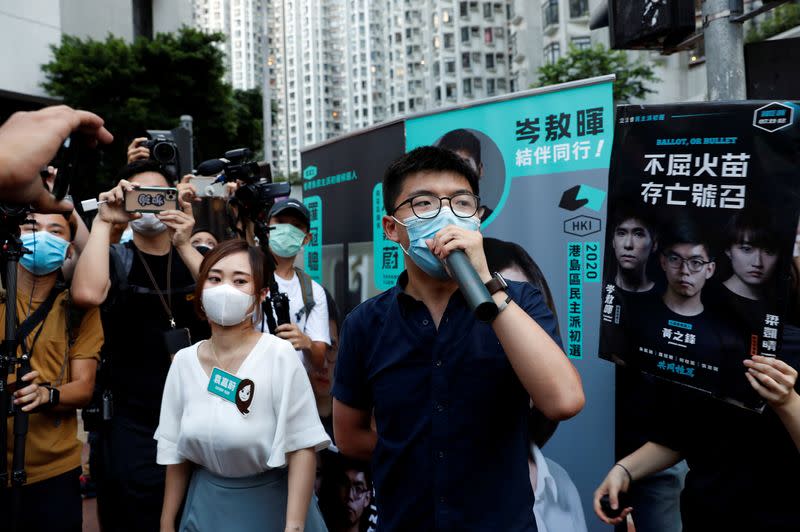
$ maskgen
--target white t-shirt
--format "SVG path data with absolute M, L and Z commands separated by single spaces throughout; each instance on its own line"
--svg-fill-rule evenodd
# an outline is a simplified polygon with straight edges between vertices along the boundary
M 320 421 L 309 380 L 290 343 L 268 334 L 263 334 L 237 372 L 236 377 L 253 380 L 252 399 L 247 417 L 241 414 L 235 404 L 208 392 L 209 379 L 198 358 L 198 343 L 179 351 L 175 356 L 168 374 L 163 395 L 159 425 L 154 436 L 157 441 L 157 464 L 166 465 L 192 461 L 218 475 L 229 477 L 248 476 L 287 465 L 286 454 L 304 448 L 325 449 L 331 442 Z
M 299 276 L 293 271 L 292 279 L 286 280 L 275 274 L 280 292 L 288 295 L 291 321 L 295 325 L 313 341 L 323 342 L 331 345 L 327 301 L 324 290 L 320 284 L 312 280 L 312 291 L 315 304 L 307 317 L 305 311 L 299 312 L 304 308 L 302 292 Z M 302 350 L 297 350 L 297 354 L 307 368 L 310 362 L 304 359 Z M 256 324 L 259 329 L 261 324 Z

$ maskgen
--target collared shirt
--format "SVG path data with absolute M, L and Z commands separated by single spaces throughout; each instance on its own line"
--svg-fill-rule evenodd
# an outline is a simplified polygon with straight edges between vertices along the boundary
M 367 412 L 374 409 L 378 438 L 373 457 L 373 470 L 380 531 L 472 530 L 513 532 L 537 530 L 531 509 L 534 501 L 528 473 L 528 394 L 514 372 L 491 326 L 476 320 L 459 291 L 452 294 L 437 330 L 426 306 L 403 292 L 407 277 L 404 273 L 394 288 L 359 305 L 343 322 L 333 395 L 344 404 Z M 540 292 L 528 283 L 509 282 L 508 294 L 558 342 L 554 320 Z
M 587 529 L 581 501 L 576 487 L 566 471 L 560 465 L 544 456 L 541 451 L 535 444 L 531 444 L 531 452 L 536 468 L 535 503 L 533 509 L 537 524 L 538 532 L 586 532 Z

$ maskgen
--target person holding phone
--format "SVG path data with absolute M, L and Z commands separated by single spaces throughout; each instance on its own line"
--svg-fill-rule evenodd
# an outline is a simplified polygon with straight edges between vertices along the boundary
M 113 416 L 103 421 L 92 448 L 91 469 L 97 484 L 99 517 L 104 530 L 125 531 L 157 530 L 164 487 L 165 468 L 156 464 L 156 448 L 152 436 L 158 423 L 161 395 L 173 353 L 208 334 L 207 324 L 195 316 L 192 300 L 195 283 L 191 271 L 195 271 L 203 257 L 190 243 L 193 220 L 190 204 L 182 203 L 181 209 L 143 214 L 125 211 L 125 196 L 140 187 L 172 187 L 173 176 L 155 162 L 143 159 L 127 165 L 121 172 L 119 185 L 98 197 L 101 203 L 85 249 L 76 266 L 72 286 L 74 300 L 77 304 L 100 305 L 107 340 L 102 352 L 102 388 L 96 393 L 113 412 Z M 113 225 L 129 223 L 133 231 L 132 241 L 110 245 Z
M 158 443 L 157 461 L 167 466 L 166 483 L 160 527 L 161 532 L 173 532 L 182 503 L 179 530 L 195 532 L 228 530 L 243 532 L 253 531 L 326 532 L 316 500 L 312 500 L 316 463 L 315 452 L 328 447 L 331 441 L 320 422 L 308 377 L 290 342 L 253 329 L 252 323 L 262 311 L 260 304 L 267 295 L 266 281 L 273 273 L 261 250 L 239 239 L 226 241 L 209 252 L 201 266 L 194 298 L 197 314 L 209 321 L 211 337 L 177 352 L 164 387 L 159 426 L 154 436 Z

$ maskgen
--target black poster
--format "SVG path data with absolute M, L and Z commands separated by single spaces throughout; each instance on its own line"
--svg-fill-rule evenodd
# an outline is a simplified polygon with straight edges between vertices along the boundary
M 303 197 L 312 214 L 311 226 L 312 242 L 306 246 L 305 271 L 331 291 L 343 312 L 347 313 L 359 303 L 379 293 L 374 282 L 375 273 L 374 261 L 383 259 L 380 253 L 376 255 L 373 241 L 375 233 L 375 186 L 380 184 L 388 164 L 405 153 L 405 130 L 403 122 L 397 122 L 337 140 L 303 152 Z M 382 205 L 378 201 L 378 206 L 382 212 Z
M 782 327 L 791 317 L 789 303 L 793 300 L 792 263 L 798 224 L 800 149 L 797 102 L 743 102 L 619 107 L 609 177 L 609 198 L 601 313 L 600 357 L 696 389 L 741 406 L 760 410 L 763 404 L 745 377 L 744 359 L 754 355 L 780 357 Z

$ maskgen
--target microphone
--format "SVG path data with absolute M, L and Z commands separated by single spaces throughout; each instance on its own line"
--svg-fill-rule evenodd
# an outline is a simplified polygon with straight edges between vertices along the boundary
M 468 304 L 479 321 L 488 322 L 492 321 L 498 314 L 498 309 L 496 304 L 465 253 L 461 250 L 453 250 L 444 261 L 452 276 L 456 281 Z
M 221 174 L 229 163 L 229 161 L 225 159 L 210 159 L 199 164 L 196 170 L 197 175 L 208 176 Z

